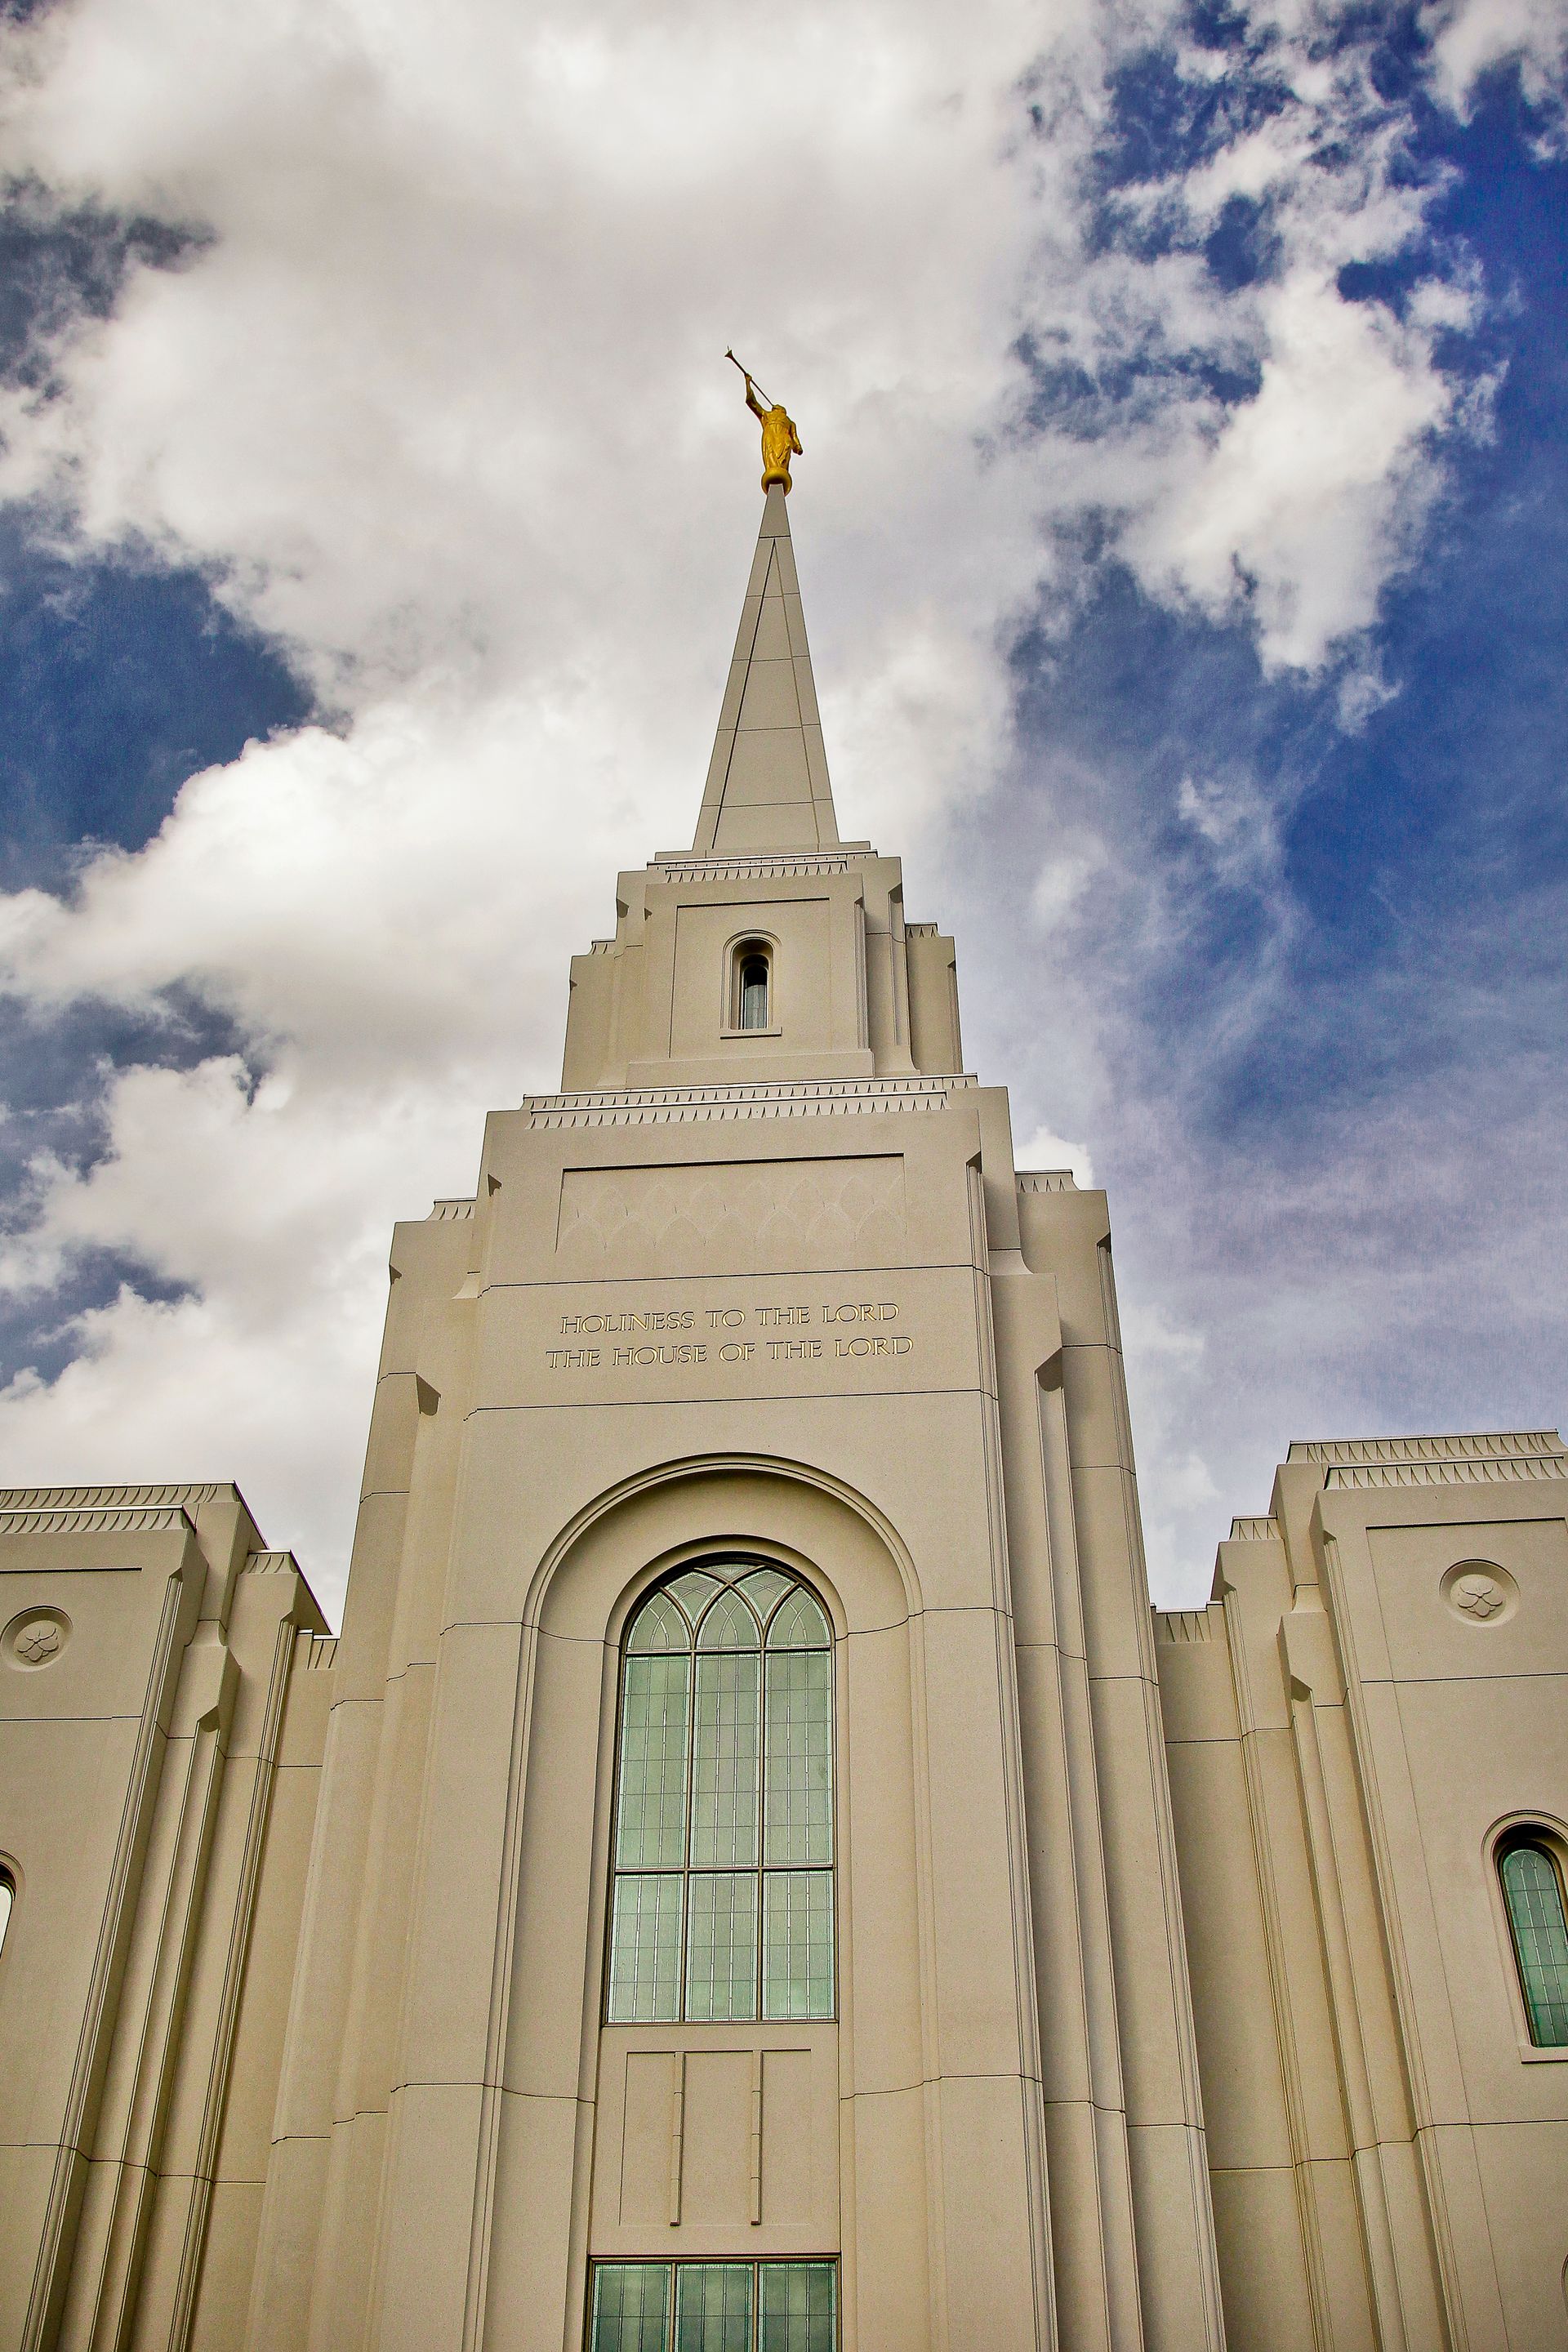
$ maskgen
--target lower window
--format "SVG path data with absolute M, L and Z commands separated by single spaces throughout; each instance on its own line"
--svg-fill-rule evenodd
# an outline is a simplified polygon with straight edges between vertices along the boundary
M 1527 1832 L 1517 1835 L 1500 1853 L 1500 1870 L 1532 2042 L 1542 2049 L 1568 2047 L 1568 1919 L 1558 1864 L 1545 1839 Z
M 827 2261 L 611 2263 L 596 2264 L 593 2273 L 589 2352 L 835 2352 L 837 2342 L 837 2265 Z

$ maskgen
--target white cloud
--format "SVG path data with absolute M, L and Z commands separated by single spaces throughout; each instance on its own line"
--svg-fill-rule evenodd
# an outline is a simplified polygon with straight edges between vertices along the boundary
M 1092 1188 L 1095 1181 L 1091 1156 L 1084 1145 L 1063 1139 L 1047 1128 L 1041 1127 L 1016 1151 L 1016 1162 L 1020 1170 L 1037 1172 L 1069 1171 L 1079 1188 Z
M 1247 601 L 1258 619 L 1261 652 L 1268 666 L 1316 667 L 1335 638 L 1372 625 L 1384 583 L 1406 555 L 1441 477 L 1428 452 L 1432 436 L 1447 422 L 1455 393 L 1433 362 L 1429 332 L 1402 323 L 1378 306 L 1346 302 L 1326 277 L 1294 271 L 1261 299 L 1268 345 L 1258 392 L 1197 448 L 1180 482 L 1130 530 L 1126 544 L 1145 577 L 1184 591 L 1216 618 Z
M 1429 500 L 1456 395 L 1436 353 L 1460 296 L 1436 293 L 1403 320 L 1341 298 L 1334 270 L 1415 234 L 1422 201 L 1391 169 L 1398 132 L 1287 26 L 1271 37 L 1294 93 L 1288 117 L 1125 205 L 1201 227 L 1233 193 L 1268 197 L 1287 262 L 1275 280 L 1226 294 L 1190 249 L 1091 248 L 1082 167 L 1106 125 L 1106 65 L 1169 28 L 1163 8 L 944 6 L 802 0 L 773 64 L 754 17 L 697 0 L 665 6 L 269 0 L 226 12 L 186 0 L 81 0 L 5 34 L 5 168 L 74 199 L 190 222 L 208 234 L 181 269 L 135 272 L 111 319 L 84 321 L 55 352 L 55 392 L 0 397 L 0 498 L 57 499 L 88 544 L 140 540 L 209 569 L 234 606 L 288 641 L 335 718 L 193 780 L 144 851 L 94 856 L 69 903 L 26 892 L 0 905 L 0 965 L 36 1008 L 190 990 L 235 1015 L 266 1069 L 256 1087 L 231 1060 L 113 1077 L 107 1157 L 89 1174 L 41 1165 L 39 1223 L 11 1247 L 4 1278 L 39 1294 L 76 1251 L 111 1245 L 191 1294 L 157 1307 L 127 1291 L 80 1326 L 80 1355 L 52 1384 L 26 1376 L 0 1405 L 0 1461 L 19 1480 L 237 1472 L 274 1539 L 296 1538 L 328 1590 L 337 1586 L 373 1370 L 388 1223 L 469 1181 L 484 1109 L 554 1078 L 568 954 L 606 924 L 614 868 L 689 838 L 755 514 L 754 446 L 722 349 L 732 341 L 802 421 L 795 520 L 845 830 L 929 851 L 953 808 L 979 803 L 1011 756 L 1008 632 L 1061 562 L 1054 527 L 1104 509 L 1150 593 L 1250 618 L 1270 663 L 1312 667 L 1369 620 Z M 1021 331 L 1097 382 L 1132 373 L 1092 423 L 1026 427 Z M 1039 917 L 1065 917 L 1110 853 L 1085 835 L 1039 877 Z M 1174 368 L 1188 358 L 1256 376 L 1258 390 L 1220 396 Z M 1042 1132 L 1028 1149 L 1089 1170 L 1085 1153 Z M 1351 123 L 1353 161 L 1324 160 Z
M 1340 277 L 1347 266 L 1391 257 L 1416 239 L 1442 176 L 1410 169 L 1408 119 L 1380 100 L 1354 46 L 1331 67 L 1312 47 L 1313 26 L 1303 36 L 1282 30 L 1266 50 L 1268 65 L 1292 94 L 1275 112 L 1227 142 L 1193 171 L 1128 192 L 1123 201 L 1134 219 L 1166 222 L 1193 239 L 1211 233 L 1232 199 L 1250 202 L 1278 257 L 1274 270 L 1222 304 L 1228 337 L 1211 325 L 1205 339 L 1215 356 L 1256 366 L 1257 391 L 1222 404 L 1206 394 L 1170 402 L 1165 427 L 1184 457 L 1131 515 L 1122 543 L 1146 585 L 1159 594 L 1188 598 L 1216 619 L 1249 613 L 1268 667 L 1316 669 L 1338 641 L 1372 625 L 1384 584 L 1407 561 L 1443 475 L 1435 453 L 1445 430 L 1479 424 L 1459 407 L 1464 389 L 1438 360 L 1438 338 L 1473 323 L 1479 291 L 1460 266 L 1417 278 L 1403 311 L 1345 297 Z
M 1500 67 L 1517 65 L 1526 100 L 1547 115 L 1545 142 L 1561 152 L 1568 100 L 1568 9 L 1562 0 L 1446 0 L 1423 11 L 1433 42 L 1433 79 L 1443 103 L 1468 118 L 1479 79 Z
M 1043 929 L 1053 929 L 1070 921 L 1094 881 L 1109 862 L 1103 843 L 1089 836 L 1080 844 L 1056 845 L 1040 867 L 1030 898 L 1031 911 Z
M 586 742 L 552 772 L 557 715 L 514 697 L 473 707 L 438 696 L 366 709 L 345 740 L 310 729 L 191 780 L 160 836 L 138 856 L 98 856 L 71 906 L 37 892 L 0 902 L 0 958 L 36 1008 L 95 995 L 151 1008 L 176 983 L 232 1012 L 265 1056 L 261 1084 L 228 1056 L 182 1072 L 134 1067 L 115 1074 L 107 1100 L 107 1151 L 88 1174 L 43 1166 L 40 1218 L 0 1256 L 0 1281 L 21 1291 L 56 1280 L 73 1250 L 121 1251 L 193 1295 L 175 1306 L 151 1307 L 128 1290 L 80 1326 L 82 1353 L 51 1388 L 26 1378 L 0 1406 L 5 1471 L 15 1479 L 239 1475 L 266 1527 L 293 1538 L 335 1593 L 353 1510 L 353 1461 L 368 1411 L 391 1223 L 471 1188 L 485 1110 L 557 1082 L 568 956 L 605 922 L 625 811 L 604 771 L 623 746 Z

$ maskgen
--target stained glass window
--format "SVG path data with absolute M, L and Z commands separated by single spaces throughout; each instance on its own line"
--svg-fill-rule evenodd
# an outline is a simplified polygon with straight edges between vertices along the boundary
M 627 1630 L 622 1675 L 607 2013 L 611 2022 L 818 2018 L 833 2014 L 835 1957 L 832 1635 L 822 1605 L 796 1577 L 753 1560 L 727 1559 L 684 1569 L 645 1599 Z
M 832 1746 L 830 1654 L 825 1647 L 815 1651 L 776 1651 L 771 1641 L 767 1660 L 767 1748 L 766 1861 L 775 1864 L 824 1864 L 831 1860 L 831 1777 Z
M 1568 2046 L 1568 1923 L 1565 1919 L 1562 1881 L 1553 1856 L 1543 1844 L 1526 1839 L 1511 1843 L 1503 1853 L 1500 1867 L 1532 2041 L 1539 2047 Z
M 832 2352 L 836 2338 L 836 2267 L 823 2261 L 759 2263 L 759 2318 L 757 2352 Z
M 670 2296 L 670 2265 L 664 2263 L 617 2263 L 598 2265 L 595 2273 L 592 2317 L 592 2352 L 668 2352 Z
M 620 1867 L 679 1867 L 685 1859 L 690 1658 L 684 1654 L 628 1655 L 625 1673 L 616 1856 Z
M 752 2352 L 754 2293 L 753 2265 L 748 2263 L 684 2263 L 676 2268 L 675 2324 L 675 2352 Z
M 756 2017 L 757 1873 L 692 1872 L 689 1881 L 685 2015 L 689 2020 L 719 2021 Z
M 750 1654 L 701 1654 L 697 1661 L 696 1716 L 692 1748 L 691 1862 L 694 1867 L 756 1866 L 757 1841 L 759 1714 L 759 1662 L 754 1651 Z M 710 1611 L 703 1635 L 716 1612 Z
M 837 2342 L 837 2264 L 829 2260 L 600 2263 L 593 2277 L 590 2352 L 834 2352 Z
M 615 2022 L 650 2022 L 674 2019 L 679 2011 L 682 1878 L 677 1874 L 619 1873 L 616 1878 L 612 1916 L 610 2020 Z
M 831 2015 L 833 2003 L 833 1876 L 831 1871 L 773 1871 L 764 1873 L 763 1967 L 763 2017 L 774 2019 L 811 2019 Z

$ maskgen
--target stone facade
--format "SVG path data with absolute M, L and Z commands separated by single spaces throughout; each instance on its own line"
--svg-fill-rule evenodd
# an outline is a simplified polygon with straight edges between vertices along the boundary
M 1149 1609 L 1104 1195 L 1014 1164 L 1005 1094 L 963 1073 L 952 940 L 905 918 L 899 862 L 837 837 L 782 490 L 769 496 L 693 849 L 618 877 L 616 933 L 574 961 L 562 1091 L 491 1117 L 475 1194 L 399 1228 L 345 1621 L 331 1641 L 290 1556 L 268 1551 L 233 1487 L 80 1490 L 0 1497 L 0 1866 L 15 1894 L 0 1976 L 0 2345 L 248 2352 L 553 2352 L 665 2346 L 662 2295 L 683 2294 L 680 2346 L 906 2352 L 1538 2348 L 1568 2343 L 1568 2053 L 1531 2025 L 1499 1859 L 1527 1834 L 1552 1871 L 1568 1815 L 1568 1456 L 1553 1434 L 1294 1445 L 1267 1517 L 1237 1521 L 1206 1611 Z M 654 1594 L 743 1591 L 815 1593 L 826 1620 L 815 1666 L 746 1663 L 770 1620 L 666 1670 L 636 1666 Z M 775 1775 L 826 1806 L 809 1850 L 774 1841 Z M 700 2327 L 686 2263 L 739 2300 Z M 815 1902 L 809 1965 L 773 1921 Z M 730 1990 L 713 2005 L 720 1895 Z M 813 1731 L 788 1693 L 826 1694 Z

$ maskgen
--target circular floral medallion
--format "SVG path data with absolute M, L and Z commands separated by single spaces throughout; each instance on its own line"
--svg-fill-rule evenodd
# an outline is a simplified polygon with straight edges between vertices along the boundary
M 1518 1584 L 1507 1570 L 1491 1561 L 1473 1559 L 1454 1564 L 1442 1578 L 1440 1591 L 1454 1614 L 1471 1624 L 1481 1625 L 1502 1622 L 1513 1613 L 1518 1599 Z
M 35 1670 L 49 1665 L 61 1654 L 70 1636 L 71 1622 L 64 1612 L 49 1605 L 26 1609 L 12 1618 L 0 1633 L 0 1659 L 24 1670 Z

